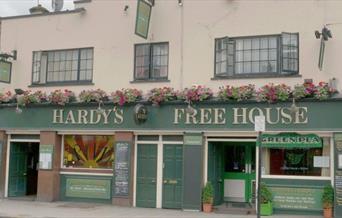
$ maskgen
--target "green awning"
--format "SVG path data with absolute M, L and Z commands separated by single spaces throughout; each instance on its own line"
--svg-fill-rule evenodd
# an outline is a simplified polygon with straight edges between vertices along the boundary
M 281 133 L 279 134 L 262 134 L 261 139 L 261 141 L 262 147 L 273 148 L 293 148 L 291 149 L 300 148 L 321 148 L 322 146 L 322 139 L 318 136 L 315 134 L 305 134 L 305 135 L 294 133 Z

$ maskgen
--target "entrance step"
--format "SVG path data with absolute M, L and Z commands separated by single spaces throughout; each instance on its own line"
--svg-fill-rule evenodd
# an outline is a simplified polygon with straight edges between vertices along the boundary
M 230 202 L 226 202 L 226 203 L 214 207 L 214 211 L 215 213 L 224 214 L 244 215 L 255 215 L 256 213 L 255 205 L 254 204 L 246 203 L 240 203 Z

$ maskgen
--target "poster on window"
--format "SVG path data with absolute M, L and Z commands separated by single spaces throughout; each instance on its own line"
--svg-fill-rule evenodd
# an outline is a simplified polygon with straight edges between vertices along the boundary
M 39 160 L 39 169 L 43 169 L 48 170 L 52 169 L 53 151 L 53 145 L 48 145 L 42 144 L 40 145 Z
M 64 167 L 87 168 L 111 168 L 114 160 L 114 136 L 88 135 L 64 135 Z

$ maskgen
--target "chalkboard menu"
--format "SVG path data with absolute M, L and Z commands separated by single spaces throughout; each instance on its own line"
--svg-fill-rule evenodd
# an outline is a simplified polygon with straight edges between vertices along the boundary
M 337 159 L 336 157 L 337 167 L 335 167 L 336 171 L 335 172 L 335 188 L 336 202 L 337 206 L 342 206 L 342 170 L 340 167 L 342 159 L 341 161 L 340 159 L 342 155 L 342 141 L 336 141 L 336 153 Z
M 129 194 L 130 172 L 130 143 L 128 142 L 116 142 L 115 149 L 114 173 L 113 192 L 113 196 L 128 196 Z

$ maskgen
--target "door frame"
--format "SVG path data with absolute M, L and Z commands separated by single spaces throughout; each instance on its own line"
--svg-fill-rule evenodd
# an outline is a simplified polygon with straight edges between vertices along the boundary
M 9 184 L 9 173 L 10 155 L 10 151 L 11 143 L 14 142 L 18 142 L 27 143 L 29 142 L 40 143 L 40 139 L 12 139 L 11 134 L 9 134 L 7 140 L 6 160 L 6 165 L 5 180 L 5 184 L 4 197 L 7 198 L 8 198 Z M 27 135 L 38 135 L 36 134 L 24 134 Z
M 169 133 L 164 134 L 160 133 L 155 134 L 152 132 L 148 134 L 145 133 L 141 134 L 137 133 L 135 134 L 134 147 L 134 169 L 133 190 L 134 188 L 133 197 L 133 207 L 136 207 L 136 196 L 137 168 L 137 158 L 138 144 L 156 144 L 157 146 L 157 161 L 156 190 L 156 208 L 162 208 L 163 176 L 163 144 L 182 145 L 184 144 L 183 141 L 164 141 L 162 140 L 162 136 L 169 135 L 182 135 L 184 134 L 173 133 L 175 134 Z M 158 135 L 158 140 L 152 141 L 144 141 L 142 140 L 138 141 L 138 136 L 140 135 Z
M 250 138 L 251 137 L 247 138 L 243 139 L 244 138 L 219 138 L 221 137 L 214 138 L 216 137 L 210 138 L 206 137 L 205 139 L 204 158 L 204 169 L 203 176 L 204 174 L 203 180 L 204 184 L 206 184 L 208 180 L 208 165 L 209 151 L 208 153 L 209 142 L 255 142 L 255 143 L 257 142 L 257 138 L 256 137 Z M 258 176 L 258 167 L 259 159 L 258 152 L 255 152 L 256 156 L 255 159 L 256 163 L 255 164 L 256 170 L 255 175 L 256 173 L 256 179 Z M 256 187 L 258 187 L 258 184 L 256 184 Z

